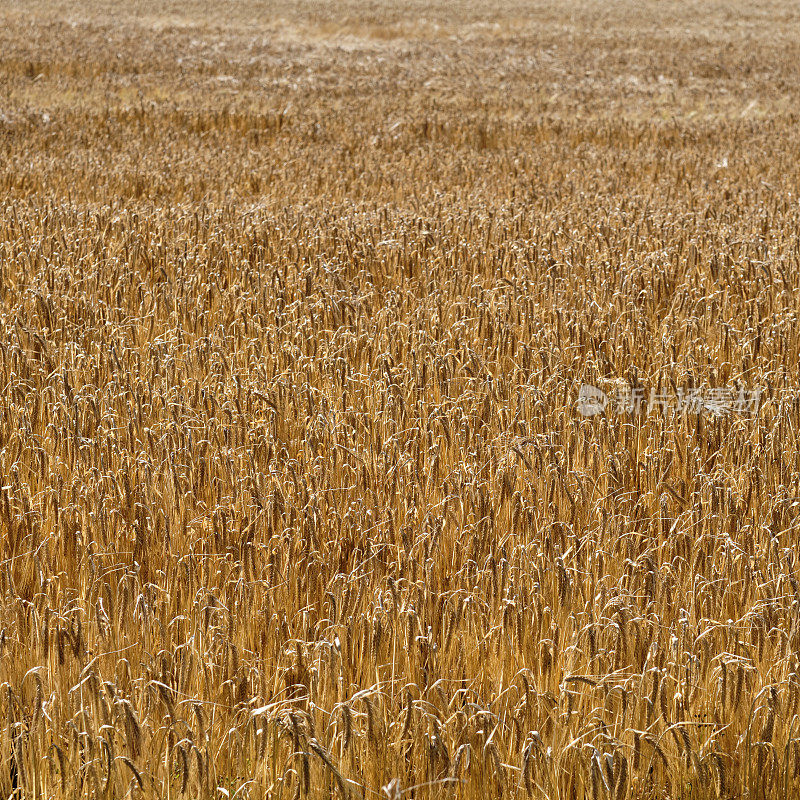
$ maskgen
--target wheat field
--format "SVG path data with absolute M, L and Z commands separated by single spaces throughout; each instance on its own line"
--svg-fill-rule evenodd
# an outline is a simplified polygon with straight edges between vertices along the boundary
M 0 0 L 0 798 L 382 800 L 791 798 L 800 795 L 800 393 L 798 389 L 800 256 L 800 9 L 790 2 L 473 2 L 141 0 Z M 756 413 L 716 413 L 711 406 L 578 412 L 583 385 L 676 395 L 682 387 L 762 392 Z

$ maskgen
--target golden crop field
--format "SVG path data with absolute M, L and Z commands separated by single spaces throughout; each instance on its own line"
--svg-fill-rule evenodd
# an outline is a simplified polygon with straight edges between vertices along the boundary
M 226 0 L 0 0 L 0 798 L 381 800 L 790 798 L 800 796 L 800 8 L 792 2 L 585 0 L 559 2 Z M 761 391 L 757 409 L 651 403 L 586 415 L 579 401 L 581 385 L 648 399 Z

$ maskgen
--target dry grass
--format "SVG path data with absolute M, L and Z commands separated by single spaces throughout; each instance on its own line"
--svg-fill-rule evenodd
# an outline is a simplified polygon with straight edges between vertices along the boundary
M 367 4 L 97 2 L 0 5 L 0 796 L 24 798 L 593 798 L 778 798 L 800 793 L 800 658 L 798 367 L 800 18 L 791 4 L 633 3 Z M 765 387 L 758 417 L 674 415 L 580 417 L 574 404 L 582 381 L 609 388 L 621 378 L 666 391 L 682 385 Z

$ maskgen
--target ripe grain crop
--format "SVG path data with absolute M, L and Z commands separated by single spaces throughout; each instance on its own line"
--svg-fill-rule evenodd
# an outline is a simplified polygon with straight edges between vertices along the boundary
M 800 16 L 791 3 L 518 3 L 336 3 L 36 1 L 0 5 L 0 796 L 19 798 L 464 798 L 786 798 L 800 793 L 799 357 Z M 674 412 L 580 416 L 575 399 L 584 382 L 608 391 L 621 383 L 666 394 L 680 387 L 763 387 L 763 403 L 754 415 Z

